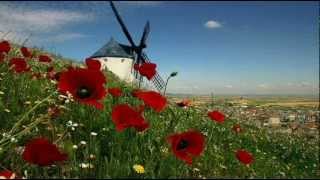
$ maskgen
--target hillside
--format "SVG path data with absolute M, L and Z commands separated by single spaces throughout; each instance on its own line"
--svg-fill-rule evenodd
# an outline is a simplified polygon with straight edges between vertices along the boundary
M 142 114 L 145 120 L 150 124 L 149 128 L 141 132 L 134 128 L 128 128 L 121 132 L 117 131 L 112 116 L 113 108 L 120 104 L 128 104 L 133 107 L 138 107 L 145 103 L 131 94 L 136 87 L 134 87 L 118 80 L 111 72 L 103 72 L 107 80 L 104 86 L 105 88 L 118 87 L 122 90 L 122 97 L 113 97 L 109 92 L 102 100 L 103 108 L 99 109 L 64 96 L 56 89 L 60 79 L 55 78 L 49 79 L 47 69 L 52 66 L 55 72 L 67 71 L 69 66 L 86 67 L 86 65 L 65 60 L 61 57 L 57 57 L 49 53 L 33 49 L 33 57 L 26 60 L 31 69 L 27 72 L 17 73 L 9 66 L 10 59 L 14 57 L 23 57 L 18 46 L 13 46 L 0 63 L 0 134 L 0 170 L 9 170 L 19 177 L 30 178 L 136 178 L 295 178 L 320 178 L 319 163 L 319 139 L 311 139 L 297 135 L 287 136 L 275 133 L 271 133 L 247 124 L 240 124 L 241 131 L 237 132 L 233 130 L 234 125 L 239 124 L 239 120 L 226 118 L 222 124 L 209 118 L 207 110 L 189 106 L 182 108 L 172 102 L 168 102 L 165 108 L 159 112 L 145 105 Z M 172 151 L 167 139 L 170 134 L 185 132 L 191 129 L 197 130 L 204 135 L 204 150 L 200 155 L 194 158 L 191 165 L 176 157 Z M 39 166 L 25 160 L 26 145 L 32 138 L 44 137 L 58 146 L 61 151 L 67 154 L 67 160 L 48 166 Z M 235 152 L 241 149 L 249 151 L 254 160 L 246 165 L 236 157 Z M 53 62 L 46 63 L 37 61 L 40 54 L 49 54 Z M 212 110 L 219 110 L 216 106 L 211 106 Z M 39 149 L 39 155 L 47 149 Z M 138 171 L 135 165 L 141 165 Z

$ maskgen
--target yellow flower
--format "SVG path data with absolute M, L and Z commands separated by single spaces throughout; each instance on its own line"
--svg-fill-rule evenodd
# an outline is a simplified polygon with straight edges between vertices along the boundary
M 133 167 L 133 168 L 137 173 L 141 174 L 145 173 L 145 170 L 143 166 L 141 165 L 135 164 Z

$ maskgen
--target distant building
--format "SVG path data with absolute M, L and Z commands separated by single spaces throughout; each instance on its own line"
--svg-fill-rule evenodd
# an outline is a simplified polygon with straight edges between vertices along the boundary
M 291 121 L 295 121 L 296 120 L 296 116 L 297 115 L 291 114 L 288 116 L 290 122 Z
M 268 124 L 271 126 L 276 127 L 280 126 L 281 122 L 280 124 L 280 117 L 278 116 L 272 116 L 274 117 L 270 117 Z

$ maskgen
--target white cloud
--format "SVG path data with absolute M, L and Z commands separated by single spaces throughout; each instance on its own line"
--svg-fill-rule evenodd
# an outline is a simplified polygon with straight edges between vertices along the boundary
M 230 89 L 234 87 L 231 85 L 226 85 L 225 88 L 229 88 Z
M 207 28 L 212 29 L 217 28 L 221 28 L 222 26 L 222 24 L 217 21 L 211 20 L 208 21 L 203 25 Z
M 302 82 L 298 85 L 301 87 L 310 87 L 312 85 L 308 82 Z

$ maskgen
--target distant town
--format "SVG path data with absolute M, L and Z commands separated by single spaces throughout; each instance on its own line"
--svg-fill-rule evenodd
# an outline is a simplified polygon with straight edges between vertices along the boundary
M 170 98 L 173 102 L 177 102 L 183 99 L 191 99 L 194 107 L 210 110 L 211 108 L 218 109 L 225 113 L 228 118 L 237 119 L 242 123 L 248 123 L 260 128 L 266 128 L 272 131 L 276 131 L 289 134 L 301 134 L 309 136 L 313 138 L 318 138 L 320 119 L 319 101 L 316 97 L 276 96 L 254 96 L 249 97 L 237 96 L 190 96 L 182 95 L 180 96 L 171 96 Z

